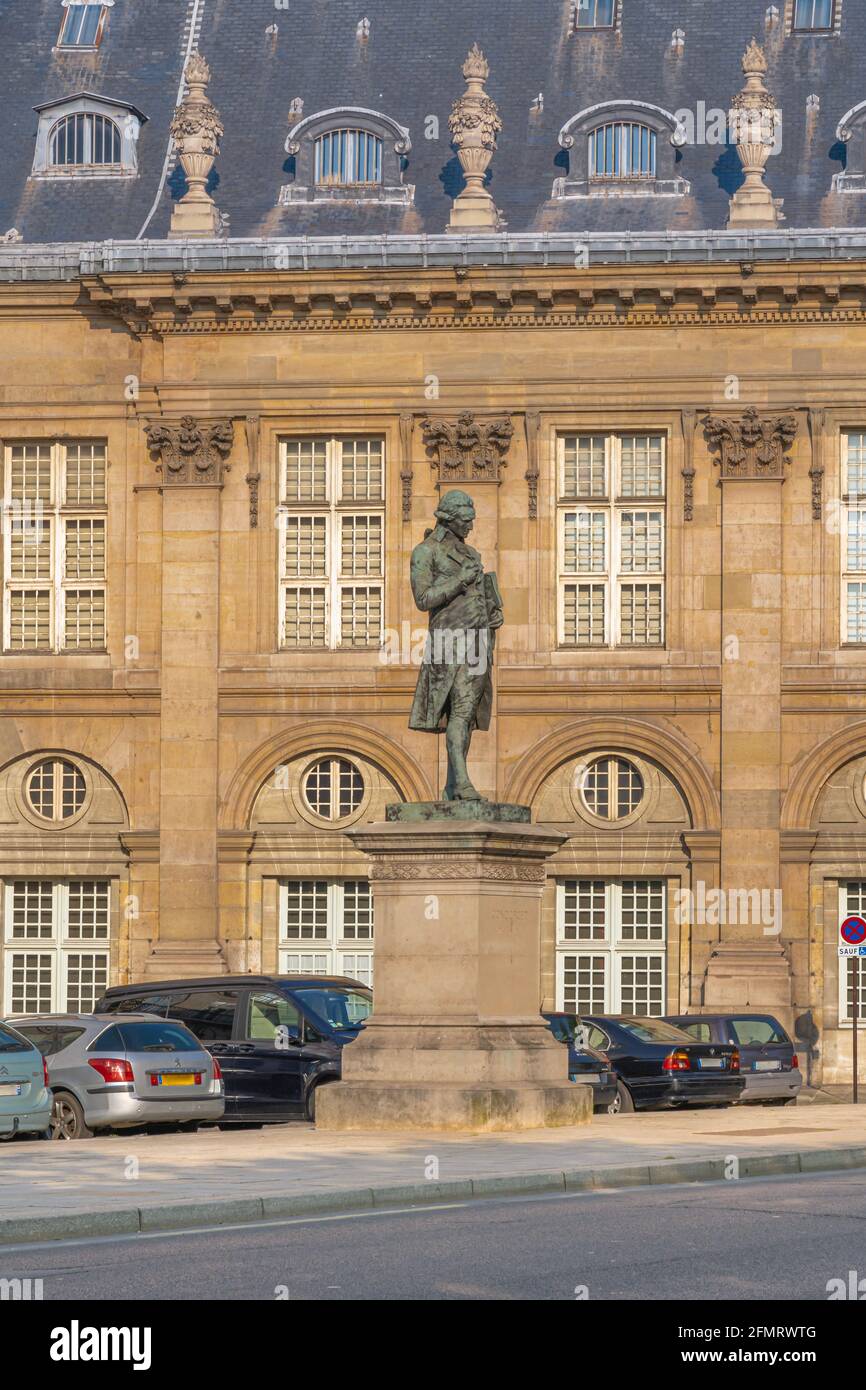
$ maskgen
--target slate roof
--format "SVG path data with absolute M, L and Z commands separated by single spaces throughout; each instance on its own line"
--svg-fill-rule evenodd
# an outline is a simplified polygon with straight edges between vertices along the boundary
M 866 194 L 831 193 L 831 176 L 844 166 L 835 128 L 843 115 L 865 97 L 866 7 L 862 0 L 843 0 L 841 37 L 789 36 L 784 21 L 766 29 L 767 0 L 621 0 L 622 32 L 573 32 L 570 0 L 291 0 L 288 10 L 275 7 L 279 0 L 115 0 L 97 53 L 55 51 L 62 13 L 60 0 L 1 0 L 0 47 L 5 59 L 0 101 L 0 235 L 15 226 L 29 243 L 135 239 L 142 233 L 155 199 L 158 205 L 143 235 L 163 239 L 168 228 L 172 198 L 184 190 L 178 169 L 158 196 L 191 19 L 199 19 L 198 46 L 212 68 L 211 94 L 226 127 L 213 192 L 232 237 L 443 232 L 460 178 L 446 123 L 452 102 L 464 89 L 460 65 L 476 39 L 490 62 L 489 90 L 504 121 L 489 186 L 511 232 L 685 231 L 724 228 L 732 177 L 739 177 L 736 153 L 711 146 L 686 147 L 676 171 L 692 184 L 686 197 L 551 199 L 552 181 L 567 171 L 557 132 L 571 115 L 599 101 L 646 100 L 672 112 L 698 104 L 725 109 L 742 85 L 741 55 L 753 34 L 766 46 L 769 85 L 784 113 L 782 151 L 770 160 L 768 178 L 774 196 L 784 198 L 785 228 L 862 226 L 866 221 Z M 279 190 L 288 180 L 284 142 L 291 124 L 289 104 L 303 97 L 305 115 L 344 104 L 379 109 L 410 129 L 412 143 L 405 179 L 416 187 L 414 207 L 335 203 L 278 205 Z M 84 89 L 137 106 L 148 118 L 139 138 L 139 172 L 136 178 L 31 180 L 38 107 Z M 685 30 L 685 51 L 677 57 L 669 41 L 675 28 Z M 440 139 L 425 139 L 425 120 L 439 118 Z M 357 23 L 366 14 L 372 26 L 366 42 L 357 37 Z M 807 113 L 807 96 L 820 97 L 819 113 Z M 543 112 L 530 110 L 538 92 L 543 93 Z

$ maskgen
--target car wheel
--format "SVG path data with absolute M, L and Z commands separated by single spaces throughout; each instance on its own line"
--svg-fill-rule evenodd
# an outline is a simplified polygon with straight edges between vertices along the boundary
M 86 1125 L 84 1112 L 79 1102 L 70 1094 L 61 1092 L 54 1095 L 51 1119 L 51 1140 L 72 1140 L 92 1137 L 92 1132 Z
M 634 1102 L 630 1092 L 623 1082 L 619 1080 L 617 1082 L 617 1092 L 616 1096 L 607 1107 L 607 1114 L 630 1113 L 634 1111 Z

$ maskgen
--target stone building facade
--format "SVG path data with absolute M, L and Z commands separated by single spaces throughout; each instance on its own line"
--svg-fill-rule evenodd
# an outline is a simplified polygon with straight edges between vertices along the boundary
M 409 591 L 408 562 L 445 487 L 469 491 L 478 511 L 474 539 L 505 596 L 491 729 L 473 740 L 473 779 L 487 797 L 531 805 L 534 820 L 568 835 L 548 869 L 539 1006 L 660 1014 L 730 1006 L 770 1010 L 817 1041 L 810 1074 L 831 1083 L 850 1076 L 853 976 L 835 952 L 840 915 L 866 909 L 866 425 L 860 364 L 866 344 L 866 237 L 859 228 L 865 110 L 851 56 L 865 22 L 851 4 L 740 5 L 742 26 L 706 27 L 698 73 L 690 33 L 649 47 L 630 0 L 556 9 L 546 85 L 526 115 L 500 44 L 500 89 L 479 53 L 458 68 L 484 17 L 467 3 L 453 33 L 430 40 L 436 62 L 401 74 L 412 120 L 384 98 L 377 14 L 327 75 L 341 91 L 291 99 L 289 132 L 278 162 L 250 153 L 250 106 L 282 79 L 271 64 L 258 85 L 238 82 L 241 16 L 191 0 L 179 34 L 162 33 L 163 59 L 136 73 L 111 43 L 137 38 L 130 6 L 101 5 L 86 55 L 65 52 L 92 20 L 64 19 L 59 43 L 30 69 L 38 136 L 26 139 L 15 82 L 0 253 L 3 628 L 0 661 L 0 1010 L 88 1009 L 107 983 L 232 972 L 323 970 L 374 980 L 375 913 L 364 861 L 343 832 L 381 818 L 389 801 L 436 799 L 445 779 L 442 739 L 406 728 L 425 625 Z M 748 199 L 707 173 L 718 152 L 678 147 L 676 107 L 703 96 L 725 107 L 743 79 L 739 55 L 756 29 L 742 65 L 755 102 L 794 111 L 776 166 L 752 148 Z M 446 64 L 455 158 L 423 145 L 422 78 L 441 95 Z M 194 68 L 200 123 L 171 98 L 197 40 L 211 62 Z M 821 162 L 836 127 L 851 156 L 839 174 Z M 169 130 L 195 198 L 163 159 Z M 524 54 L 514 32 L 510 56 L 541 65 L 536 30 Z M 555 148 L 553 188 L 531 151 Z M 568 92 L 576 73 L 584 84 L 580 112 Z

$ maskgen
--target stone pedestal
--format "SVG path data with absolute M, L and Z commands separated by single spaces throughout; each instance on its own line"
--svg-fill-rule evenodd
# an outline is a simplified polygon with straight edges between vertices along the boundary
M 591 1089 L 569 1083 L 567 1049 L 555 1040 L 540 1016 L 540 913 L 546 861 L 564 843 L 563 835 L 526 824 L 458 819 L 484 803 L 455 803 L 451 817 L 424 821 L 392 820 L 349 833 L 354 844 L 369 856 L 376 908 L 376 966 L 374 1013 L 360 1037 L 342 1052 L 342 1081 L 321 1089 L 317 1097 L 317 1126 L 331 1130 L 510 1130 L 588 1123 L 592 1112 Z

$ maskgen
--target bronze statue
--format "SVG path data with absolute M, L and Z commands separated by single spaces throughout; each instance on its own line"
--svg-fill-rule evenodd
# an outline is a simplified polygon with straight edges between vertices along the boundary
M 445 731 L 448 760 L 447 782 L 442 796 L 446 800 L 483 800 L 470 780 L 466 762 L 473 729 L 489 729 L 492 706 L 492 669 L 495 630 L 503 624 L 502 602 L 494 573 L 484 574 L 480 553 L 465 543 L 476 517 L 473 501 L 464 491 L 452 490 L 443 496 L 435 513 L 437 524 L 412 553 L 410 578 L 417 608 L 430 614 L 428 636 L 409 723 L 411 729 L 432 732 Z

